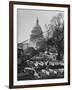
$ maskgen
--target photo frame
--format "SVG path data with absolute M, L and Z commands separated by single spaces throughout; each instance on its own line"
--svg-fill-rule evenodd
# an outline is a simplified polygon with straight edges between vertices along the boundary
M 24 2 L 14 1 L 10 1 L 9 4 L 9 88 L 23 88 L 38 87 L 53 86 L 70 85 L 70 5 L 66 4 L 56 4 L 46 3 Z

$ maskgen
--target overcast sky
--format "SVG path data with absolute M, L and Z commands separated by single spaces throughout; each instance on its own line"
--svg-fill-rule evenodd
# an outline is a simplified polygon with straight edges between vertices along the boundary
M 51 18 L 55 16 L 59 13 L 64 13 L 61 11 L 53 11 L 49 10 L 51 11 L 47 10 L 46 11 L 40 10 L 29 10 L 25 9 L 27 10 L 23 9 L 17 9 L 17 42 L 20 43 L 30 38 L 31 31 L 32 31 L 34 26 L 36 25 L 36 20 L 38 15 L 39 23 L 40 27 L 41 26 L 43 32 L 46 30 L 45 25 L 46 23 L 48 25 L 49 24 L 51 19 L 53 19 Z

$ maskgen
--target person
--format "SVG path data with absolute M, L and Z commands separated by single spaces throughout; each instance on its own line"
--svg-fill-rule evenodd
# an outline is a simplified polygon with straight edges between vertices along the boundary
M 48 70 L 49 68 L 49 62 L 48 60 L 46 69 Z

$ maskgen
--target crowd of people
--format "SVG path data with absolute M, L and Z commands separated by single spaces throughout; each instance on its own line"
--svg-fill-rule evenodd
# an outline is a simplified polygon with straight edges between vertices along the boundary
M 51 64 L 51 62 L 50 61 L 46 59 L 46 61 L 44 60 L 33 60 L 29 59 L 31 60 L 27 60 L 24 62 L 22 62 L 20 66 L 19 65 L 20 69 L 18 67 L 18 80 L 32 80 L 45 79 L 59 78 L 63 78 L 64 76 L 64 65 L 59 64 L 57 65 L 53 64 L 55 65 Z

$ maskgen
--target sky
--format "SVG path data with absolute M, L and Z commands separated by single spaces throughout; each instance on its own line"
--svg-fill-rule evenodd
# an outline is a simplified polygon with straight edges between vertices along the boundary
M 31 32 L 33 29 L 33 28 L 36 24 L 37 16 L 39 20 L 39 24 L 41 27 L 43 32 L 45 32 L 46 31 L 45 24 L 49 25 L 47 24 L 49 24 L 51 19 L 55 16 L 56 16 L 60 13 L 64 13 L 61 11 L 56 11 L 52 10 L 54 11 L 48 10 L 39 10 L 25 9 L 19 9 L 18 7 L 17 12 L 17 42 L 20 43 L 30 38 Z

